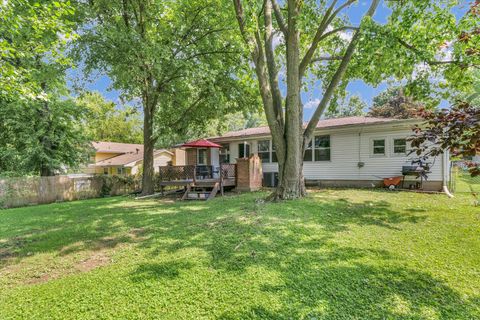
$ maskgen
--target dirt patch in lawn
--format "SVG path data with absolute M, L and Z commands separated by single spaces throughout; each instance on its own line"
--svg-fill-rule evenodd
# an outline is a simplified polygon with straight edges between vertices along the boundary
M 105 237 L 99 239 L 86 241 L 78 241 L 63 247 L 55 253 L 40 253 L 40 256 L 27 254 L 24 259 L 15 260 L 19 255 L 12 249 L 21 247 L 24 243 L 25 239 L 14 238 L 7 242 L 0 243 L 0 291 L 2 286 L 12 286 L 20 284 L 39 284 L 71 275 L 81 273 L 89 272 L 95 269 L 106 266 L 112 263 L 112 258 L 115 253 L 126 246 L 141 242 L 147 239 L 151 231 L 149 228 L 132 228 L 126 232 L 117 236 Z
M 80 273 L 88 272 L 100 267 L 110 264 L 112 260 L 109 252 L 105 250 L 96 251 L 69 266 L 68 263 L 61 267 L 53 266 L 45 272 L 33 274 L 26 274 L 23 283 L 30 284 L 38 284 L 61 278 L 66 276 L 75 274 Z
M 75 267 L 78 271 L 83 272 L 87 272 L 99 267 L 105 266 L 111 262 L 111 258 L 106 252 L 102 251 L 97 251 L 92 254 L 92 255 L 76 264 Z

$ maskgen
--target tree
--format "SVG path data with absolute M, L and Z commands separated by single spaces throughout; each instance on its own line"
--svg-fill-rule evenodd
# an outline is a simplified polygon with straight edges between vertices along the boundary
M 420 115 L 427 121 L 422 126 L 416 125 L 413 130 L 415 134 L 411 139 L 412 151 L 426 159 L 430 157 L 436 157 L 448 150 L 454 155 L 466 158 L 475 156 L 480 153 L 480 106 L 476 106 L 468 101 L 459 101 L 450 109 L 445 109 L 438 111 L 423 110 Z M 472 176 L 476 176 L 480 175 L 480 164 L 473 162 L 469 164 L 469 169 Z
M 75 107 L 72 102 L 65 98 L 69 94 L 66 89 L 65 70 L 72 65 L 65 53 L 68 40 L 74 38 L 70 35 L 74 27 L 74 9 L 69 2 L 43 2 L 20 0 L 16 1 L 4 1 L 0 7 L 0 70 L 2 75 L 0 79 L 0 171 L 15 174 L 39 174 L 43 176 L 49 176 L 65 166 L 77 166 L 83 162 L 88 154 L 88 145 L 77 122 L 82 118 L 82 110 Z
M 85 9 L 86 17 L 78 52 L 82 55 L 88 70 L 99 70 L 105 72 L 112 79 L 114 88 L 121 89 L 126 98 L 139 100 L 143 108 L 144 128 L 143 194 L 153 194 L 153 149 L 159 138 L 175 136 L 207 125 L 206 120 L 225 113 L 237 111 L 252 101 L 249 94 L 243 88 L 248 86 L 250 76 L 245 67 L 241 51 L 238 46 L 239 38 L 230 25 L 234 17 L 226 7 L 226 0 L 200 0 L 192 1 L 176 0 L 122 1 L 99 0 L 90 3 Z
M 374 117 L 407 119 L 418 117 L 418 112 L 424 108 L 423 104 L 416 102 L 412 97 L 406 96 L 402 87 L 392 87 L 373 98 L 373 104 L 367 115 Z
M 48 111 L 45 111 L 45 105 L 43 101 L 19 101 L 1 104 L 0 113 L 0 173 L 14 175 L 25 175 L 34 174 L 44 176 L 51 176 L 68 168 L 76 168 L 80 165 L 88 162 L 91 151 L 91 147 L 87 138 L 84 134 L 82 123 L 85 114 L 83 109 L 78 107 L 73 101 L 56 98 L 50 98 L 48 105 Z
M 24 0 L 4 1 L 0 6 L 0 95 L 3 100 L 45 100 L 47 96 L 42 87 L 45 78 L 43 74 L 46 71 L 51 72 L 63 70 L 71 65 L 71 61 L 65 57 L 64 51 L 67 41 L 73 38 L 71 32 L 74 26 L 74 9 L 69 2 L 53 2 L 45 1 L 41 2 Z M 57 82 L 63 82 L 62 77 Z
M 455 16 L 449 11 L 453 5 L 452 1 L 434 1 L 409 0 L 398 2 L 391 1 L 387 3 L 392 9 L 392 13 L 386 24 L 376 23 L 372 18 L 380 1 L 372 0 L 359 25 L 353 26 L 346 15 L 340 14 L 353 4 L 355 0 L 336 1 L 315 1 L 287 0 L 280 3 L 275 0 L 251 1 L 233 0 L 234 7 L 240 31 L 249 50 L 257 78 L 264 109 L 276 149 L 279 167 L 279 184 L 271 199 L 293 199 L 305 195 L 303 172 L 303 153 L 311 140 L 318 122 L 334 96 L 344 91 L 350 79 L 361 79 L 374 86 L 389 78 L 406 79 L 419 90 L 429 91 L 432 74 L 444 74 L 446 79 L 442 85 L 469 85 L 468 67 L 478 61 L 478 57 L 463 55 L 464 51 L 454 49 L 451 60 L 440 48 L 450 41 L 457 48 L 458 44 L 454 43 L 458 34 Z M 301 99 L 301 91 L 316 80 L 320 81 L 323 95 L 308 124 L 303 128 L 303 111 Z M 279 70 L 285 70 L 286 97 L 282 96 L 279 84 L 283 79 L 279 75 Z
M 365 114 L 364 110 L 367 108 L 367 104 L 362 99 L 362 98 L 357 95 L 352 95 L 348 99 L 343 99 L 340 104 L 332 102 L 329 107 L 325 114 L 325 118 L 335 118 L 344 117 L 361 116 Z
M 137 111 L 134 107 L 125 106 L 118 110 L 114 103 L 106 100 L 99 92 L 86 92 L 76 99 L 76 103 L 86 109 L 85 131 L 87 136 L 94 141 L 106 141 L 128 143 L 142 143 L 142 123 Z

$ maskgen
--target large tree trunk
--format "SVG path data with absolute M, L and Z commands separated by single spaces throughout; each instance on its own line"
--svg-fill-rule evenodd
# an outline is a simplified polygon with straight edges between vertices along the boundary
M 148 98 L 144 98 L 144 146 L 143 165 L 142 188 L 142 195 L 150 195 L 154 193 L 154 156 L 153 158 L 155 140 L 153 137 L 153 111 L 154 109 L 150 102 Z
M 311 44 L 304 57 L 300 60 L 300 39 L 298 27 L 298 21 L 299 13 L 303 4 L 302 0 L 289 0 L 282 1 L 288 13 L 288 21 L 284 20 L 278 1 L 274 0 L 267 0 L 263 2 L 264 26 L 257 22 L 261 19 L 255 19 L 257 23 L 256 28 L 250 34 L 241 0 L 233 0 L 235 10 L 241 33 L 246 43 L 252 48 L 251 55 L 254 63 L 265 113 L 277 154 L 279 169 L 279 179 L 276 191 L 271 195 L 270 199 L 278 200 L 299 198 L 305 196 L 306 192 L 303 173 L 303 159 L 304 151 L 314 135 L 314 131 L 321 116 L 328 105 L 336 89 L 342 80 L 360 37 L 359 28 L 345 27 L 356 30 L 347 48 L 339 66 L 327 87 L 322 98 L 306 128 L 303 125 L 303 108 L 300 95 L 304 74 L 322 40 L 330 34 L 341 31 L 342 27 L 326 32 L 342 9 L 352 4 L 355 1 L 349 0 L 336 8 L 337 1 L 332 1 L 319 25 Z M 275 60 L 276 55 L 273 45 L 273 38 L 272 9 L 275 15 L 279 29 L 285 37 L 286 51 L 286 73 L 287 95 L 285 101 L 285 109 L 282 108 L 282 99 L 278 83 L 278 71 Z M 372 16 L 381 0 L 373 0 L 365 16 Z
M 285 142 L 285 155 L 279 163 L 279 180 L 274 199 L 293 199 L 305 196 L 305 188 L 303 176 L 303 137 L 302 114 L 300 99 L 300 90 L 301 84 L 299 70 L 300 59 L 299 44 L 299 32 L 297 26 L 297 22 L 299 6 L 295 0 L 290 0 L 288 7 L 288 29 L 286 46 L 287 89 L 285 121 L 285 133 L 283 138 Z

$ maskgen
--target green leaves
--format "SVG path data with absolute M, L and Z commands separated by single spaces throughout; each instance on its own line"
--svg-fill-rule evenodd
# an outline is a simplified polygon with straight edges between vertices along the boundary
M 0 78 L 0 95 L 9 99 L 35 99 L 42 98 L 42 89 L 40 84 L 43 80 L 44 68 L 52 70 L 52 67 L 63 71 L 67 67 L 71 65 L 71 61 L 65 57 L 65 42 L 61 35 L 72 33 L 74 11 L 69 2 L 32 2 L 24 0 L 6 1 L 0 9 L 0 74 L 3 74 Z M 61 73 L 53 77 L 62 77 Z
M 168 1 L 151 1 L 140 4 L 135 1 L 115 2 L 102 0 L 85 7 L 87 19 L 76 52 L 86 63 L 87 71 L 101 70 L 109 75 L 115 88 L 120 90 L 127 99 L 139 101 L 145 107 L 154 107 L 155 140 L 160 138 L 167 144 L 174 140 L 188 139 L 192 131 L 199 132 L 213 120 L 231 112 L 236 112 L 245 108 L 253 108 L 257 105 L 256 88 L 248 71 L 242 41 L 235 28 L 235 17 L 230 8 L 230 0 Z

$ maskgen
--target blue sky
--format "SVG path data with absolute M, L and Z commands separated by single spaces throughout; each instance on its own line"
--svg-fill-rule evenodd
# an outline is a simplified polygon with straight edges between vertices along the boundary
M 373 98 L 388 87 L 388 83 L 383 83 L 376 87 L 365 84 L 363 81 L 357 80 L 349 83 L 347 90 L 351 95 L 358 95 L 370 106 Z M 93 91 L 98 91 L 108 99 L 113 101 L 121 106 L 119 97 L 120 92 L 111 88 L 111 81 L 107 75 L 99 75 L 85 84 L 85 89 Z M 305 121 L 309 119 L 315 109 L 314 107 L 316 100 L 322 97 L 321 91 L 317 88 L 311 92 L 302 96 L 305 107 L 304 110 L 304 115 Z M 353 24 L 357 25 L 368 8 L 370 1 L 360 0 L 348 10 L 348 14 Z M 386 22 L 387 18 L 391 12 L 385 3 L 385 0 L 383 0 L 376 12 L 374 17 L 375 21 L 382 23 Z M 79 69 L 69 71 L 70 85 L 75 80 L 81 79 L 83 75 L 80 67 Z M 464 14 L 468 7 L 469 0 L 463 0 L 457 8 L 456 13 L 458 18 Z

